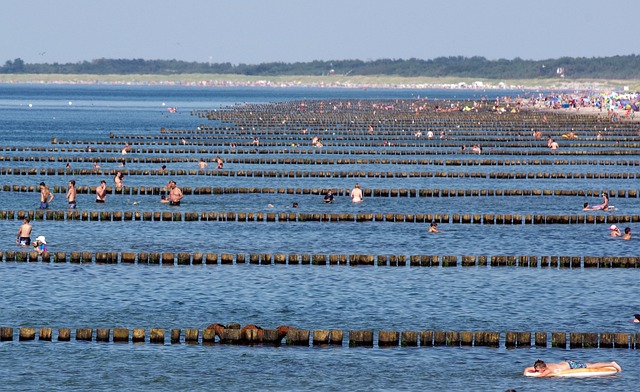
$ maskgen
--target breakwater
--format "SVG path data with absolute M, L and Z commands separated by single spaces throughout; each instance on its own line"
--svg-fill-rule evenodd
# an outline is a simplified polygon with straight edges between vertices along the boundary
M 290 329 L 284 337 L 279 337 L 277 329 L 260 329 L 260 334 L 243 332 L 239 324 L 231 324 L 219 331 L 213 329 L 177 328 L 131 328 L 58 328 L 42 327 L 37 329 L 32 327 L 0 327 L 0 342 L 17 340 L 22 342 L 38 340 L 48 342 L 54 341 L 67 342 L 73 340 L 94 342 L 172 344 L 194 344 L 211 345 L 215 344 L 280 345 L 284 341 L 286 345 L 302 347 L 346 346 L 353 347 L 436 347 L 440 346 L 461 347 L 529 348 L 533 346 L 541 348 L 578 349 L 586 348 L 617 349 L 640 349 L 640 333 L 612 332 L 540 332 L 514 331 L 499 332 L 489 331 L 460 331 L 416 330 L 403 331 L 395 330 L 348 330 L 332 329 L 322 330 Z

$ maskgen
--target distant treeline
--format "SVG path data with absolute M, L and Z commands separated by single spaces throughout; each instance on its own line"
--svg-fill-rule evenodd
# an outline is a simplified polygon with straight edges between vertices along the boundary
M 565 57 L 556 59 L 540 60 L 505 59 L 491 60 L 479 56 L 469 57 L 457 56 L 436 58 L 431 60 L 410 59 L 406 60 L 384 59 L 370 61 L 352 60 L 299 62 L 294 63 L 274 62 L 254 65 L 246 64 L 188 62 L 175 60 L 113 59 L 99 59 L 74 63 L 48 63 L 34 64 L 25 63 L 22 59 L 8 60 L 0 69 L 0 73 L 5 74 L 151 74 L 165 75 L 186 74 L 232 74 L 253 76 L 322 75 L 379 75 L 413 77 L 457 77 L 503 79 L 527 79 L 563 77 L 574 79 L 582 78 L 601 79 L 640 79 L 640 55 L 627 55 L 621 56 L 590 58 L 577 58 Z

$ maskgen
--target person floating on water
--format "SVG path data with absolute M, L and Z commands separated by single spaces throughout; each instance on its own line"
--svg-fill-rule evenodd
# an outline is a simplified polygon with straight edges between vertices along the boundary
M 540 373 L 539 377 L 545 377 L 552 376 L 556 372 L 573 369 L 592 368 L 596 368 L 611 367 L 615 368 L 618 372 L 622 372 L 621 368 L 615 361 L 607 362 L 589 363 L 571 360 L 565 362 L 553 363 L 546 363 L 541 360 L 537 360 L 534 365 L 525 369 L 523 374 L 532 373 Z

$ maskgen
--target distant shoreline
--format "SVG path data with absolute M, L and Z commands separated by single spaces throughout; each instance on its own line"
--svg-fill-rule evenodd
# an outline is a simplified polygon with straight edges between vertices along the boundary
M 152 85 L 208 87 L 271 87 L 276 88 L 299 87 L 322 88 L 383 88 L 416 89 L 442 88 L 447 89 L 475 89 L 479 90 L 492 89 L 555 90 L 566 90 L 608 92 L 613 90 L 635 92 L 640 90 L 640 80 L 581 80 L 547 79 L 495 80 L 476 78 L 445 77 L 440 78 L 385 76 L 345 76 L 341 75 L 323 76 L 258 76 L 215 74 L 183 74 L 175 75 L 141 74 L 119 75 L 71 74 L 0 74 L 0 84 L 94 84 L 117 85 Z

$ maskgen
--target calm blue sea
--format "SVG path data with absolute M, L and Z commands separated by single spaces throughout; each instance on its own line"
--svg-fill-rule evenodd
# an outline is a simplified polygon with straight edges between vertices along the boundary
M 630 320 L 640 309 L 637 293 L 639 270 L 598 269 L 361 267 L 290 265 L 259 266 L 246 264 L 176 267 L 133 265 L 85 265 L 0 262 L 0 326 L 70 328 L 205 328 L 210 322 L 252 324 L 268 327 L 286 324 L 305 329 L 444 330 L 451 331 L 640 332 Z M 20 342 L 0 342 L 0 390 L 84 391 L 88 390 L 185 391 L 229 390 L 353 391 L 503 391 L 511 387 L 519 391 L 571 391 L 634 390 L 640 382 L 640 355 L 637 350 L 528 348 L 524 349 L 431 347 L 403 348 L 325 348 L 126 344 L 86 342 Z M 442 233 L 427 235 L 425 224 L 372 222 L 356 223 L 139 222 L 46 221 L 34 221 L 34 236 L 46 235 L 51 251 L 352 254 L 640 256 L 637 237 L 628 242 L 608 238 L 607 225 L 479 225 L 441 224 Z M 191 115 L 191 110 L 218 109 L 228 105 L 310 99 L 490 99 L 528 93 L 517 91 L 160 87 L 138 86 L 0 85 L 0 138 L 3 146 L 52 147 L 51 140 L 109 140 L 110 133 L 158 136 L 160 128 L 193 129 L 206 121 Z M 344 196 L 326 206 L 318 195 L 264 194 L 188 196 L 177 210 L 159 203 L 156 196 L 109 195 L 106 205 L 95 206 L 93 195 L 78 195 L 80 211 L 119 211 L 485 214 L 580 214 L 583 202 L 600 203 L 599 198 L 561 196 L 416 198 L 369 198 L 356 207 Z M 364 188 L 451 189 L 535 189 L 596 190 L 638 189 L 639 180 L 572 179 L 520 180 L 465 178 L 264 178 L 201 176 L 131 176 L 124 178 L 127 186 L 162 186 L 171 178 L 188 187 L 350 188 L 358 181 Z M 639 173 L 638 166 L 554 165 L 444 167 L 404 164 L 333 165 L 319 166 L 227 164 L 227 170 L 348 171 L 397 172 L 426 171 L 614 173 Z M 578 359 L 590 362 L 615 360 L 625 369 L 621 375 L 600 379 L 526 379 L 520 374 L 538 358 L 550 361 Z M 77 177 L 69 175 L 0 176 L 1 185 L 64 185 L 73 178 L 82 186 L 96 186 L 108 174 Z M 12 161 L 12 157 L 84 157 L 83 153 L 4 151 L 1 168 L 63 168 L 64 162 Z M 38 193 L 0 192 L 0 210 L 36 210 Z M 0 220 L 0 251 L 17 250 L 14 240 L 20 221 Z M 611 198 L 616 210 L 591 215 L 640 215 L 639 199 Z M 169 163 L 169 170 L 194 170 L 195 162 Z M 56 194 L 52 209 L 64 209 L 66 201 L 63 194 Z M 127 168 L 154 170 L 157 164 L 131 164 Z M 638 159 L 633 157 L 584 156 L 579 159 Z M 72 162 L 73 168 L 90 168 L 90 163 Z M 117 163 L 103 163 L 104 170 L 118 169 Z M 425 156 L 429 159 L 449 159 L 457 156 Z M 101 158 L 120 157 L 114 152 Z M 196 153 L 181 156 L 199 159 Z M 640 228 L 630 223 L 635 234 Z

